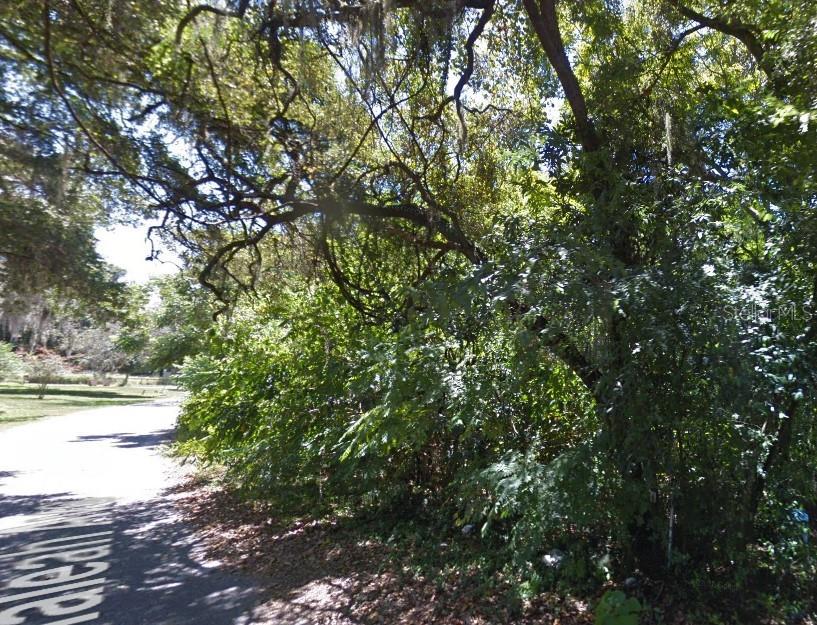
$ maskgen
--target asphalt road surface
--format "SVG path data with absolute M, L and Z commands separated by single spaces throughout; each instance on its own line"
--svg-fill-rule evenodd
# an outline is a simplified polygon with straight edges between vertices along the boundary
M 229 625 L 249 625 L 260 593 L 252 580 L 221 570 L 218 563 L 206 561 L 192 531 L 179 517 L 173 506 L 172 488 L 182 477 L 174 462 L 161 453 L 161 446 L 171 439 L 178 408 L 170 401 L 149 404 L 105 408 L 45 419 L 0 431 L 0 625 L 70 625 L 81 623 L 96 625 Z

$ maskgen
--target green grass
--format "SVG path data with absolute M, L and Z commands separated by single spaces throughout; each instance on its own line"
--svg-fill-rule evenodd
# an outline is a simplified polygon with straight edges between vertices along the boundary
M 99 387 L 76 385 L 48 385 L 43 399 L 38 399 L 38 384 L 0 384 L 0 429 L 22 422 L 47 416 L 53 416 L 98 407 L 145 402 L 162 397 L 168 397 L 179 394 L 175 387 L 152 385 L 138 385 Z

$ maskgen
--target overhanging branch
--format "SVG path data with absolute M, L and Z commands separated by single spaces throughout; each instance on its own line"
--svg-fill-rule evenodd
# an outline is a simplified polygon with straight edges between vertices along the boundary
M 555 0 L 523 0 L 524 6 L 532 25 L 549 61 L 556 73 L 575 119 L 576 133 L 585 152 L 593 152 L 601 148 L 601 141 L 589 115 L 585 99 L 578 81 L 566 53 L 556 14 Z
M 760 69 L 764 73 L 774 86 L 776 90 L 781 91 L 784 84 L 775 72 L 766 55 L 766 50 L 758 36 L 754 27 L 726 17 L 711 17 L 697 11 L 683 4 L 678 0 L 665 0 L 684 17 L 704 27 L 712 29 L 737 39 L 743 44 Z

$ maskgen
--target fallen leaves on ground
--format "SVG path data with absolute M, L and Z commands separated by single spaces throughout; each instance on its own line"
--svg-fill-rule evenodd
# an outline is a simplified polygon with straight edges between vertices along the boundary
M 268 503 L 245 501 L 216 483 L 199 478 L 191 478 L 175 491 L 178 506 L 200 534 L 208 557 L 257 577 L 265 585 L 266 599 L 256 610 L 255 618 L 259 622 L 280 625 L 335 625 L 412 624 L 491 625 L 499 623 L 581 625 L 593 622 L 582 602 L 546 593 L 524 606 L 520 613 L 512 613 L 500 596 L 484 595 L 475 597 L 464 576 L 449 576 L 444 583 L 433 582 L 413 573 L 409 562 L 400 562 L 410 556 L 380 541 L 365 537 L 335 519 L 299 520 L 287 523 L 279 521 Z

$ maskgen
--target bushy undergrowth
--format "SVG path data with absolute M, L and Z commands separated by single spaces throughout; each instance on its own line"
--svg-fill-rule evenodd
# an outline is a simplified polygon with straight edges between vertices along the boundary
M 780 605 L 812 609 L 809 581 L 815 573 L 808 523 L 791 519 L 814 507 L 812 404 L 804 385 L 809 377 L 795 319 L 744 318 L 734 313 L 759 300 L 769 303 L 798 296 L 796 279 L 783 290 L 759 273 L 747 281 L 718 249 L 717 232 L 706 249 L 693 233 L 672 264 L 621 277 L 613 286 L 593 284 L 594 259 L 582 250 L 543 241 L 537 231 L 511 220 L 496 238 L 511 242 L 495 262 L 468 272 L 452 268 L 433 281 L 402 293 L 412 304 L 388 323 L 366 323 L 330 284 L 318 283 L 290 292 L 244 302 L 212 333 L 207 350 L 186 362 L 181 382 L 192 392 L 182 415 L 183 451 L 228 467 L 231 477 L 252 495 L 275 499 L 290 510 L 371 512 L 428 527 L 427 537 L 464 534 L 477 540 L 492 554 L 490 567 L 512 580 L 520 597 L 551 588 L 591 591 L 631 575 L 668 576 L 691 597 L 723 604 L 725 614 L 739 604 L 757 611 Z M 799 411 L 784 458 L 768 461 L 791 406 Z M 567 331 L 585 339 L 566 345 L 560 339 Z M 604 342 L 602 329 L 612 327 L 616 343 Z M 705 222 L 698 228 L 723 228 Z
M 209 351 L 186 362 L 181 380 L 192 393 L 182 420 L 187 436 L 186 448 L 229 466 L 248 489 L 267 494 L 287 487 L 313 503 L 366 505 L 385 510 L 397 506 L 445 506 L 462 526 L 479 518 L 486 528 L 520 506 L 526 488 L 544 488 L 535 471 L 559 473 L 567 454 L 578 454 L 594 432 L 592 400 L 558 360 L 536 344 L 530 333 L 498 317 L 482 326 L 458 312 L 456 318 L 428 300 L 429 309 L 405 321 L 399 329 L 359 324 L 355 312 L 334 295 L 331 287 L 318 287 L 305 296 L 287 298 L 283 303 L 256 302 L 235 312 L 212 338 Z M 530 480 L 517 482 L 508 469 L 531 466 Z M 477 316 L 482 302 L 470 300 Z

